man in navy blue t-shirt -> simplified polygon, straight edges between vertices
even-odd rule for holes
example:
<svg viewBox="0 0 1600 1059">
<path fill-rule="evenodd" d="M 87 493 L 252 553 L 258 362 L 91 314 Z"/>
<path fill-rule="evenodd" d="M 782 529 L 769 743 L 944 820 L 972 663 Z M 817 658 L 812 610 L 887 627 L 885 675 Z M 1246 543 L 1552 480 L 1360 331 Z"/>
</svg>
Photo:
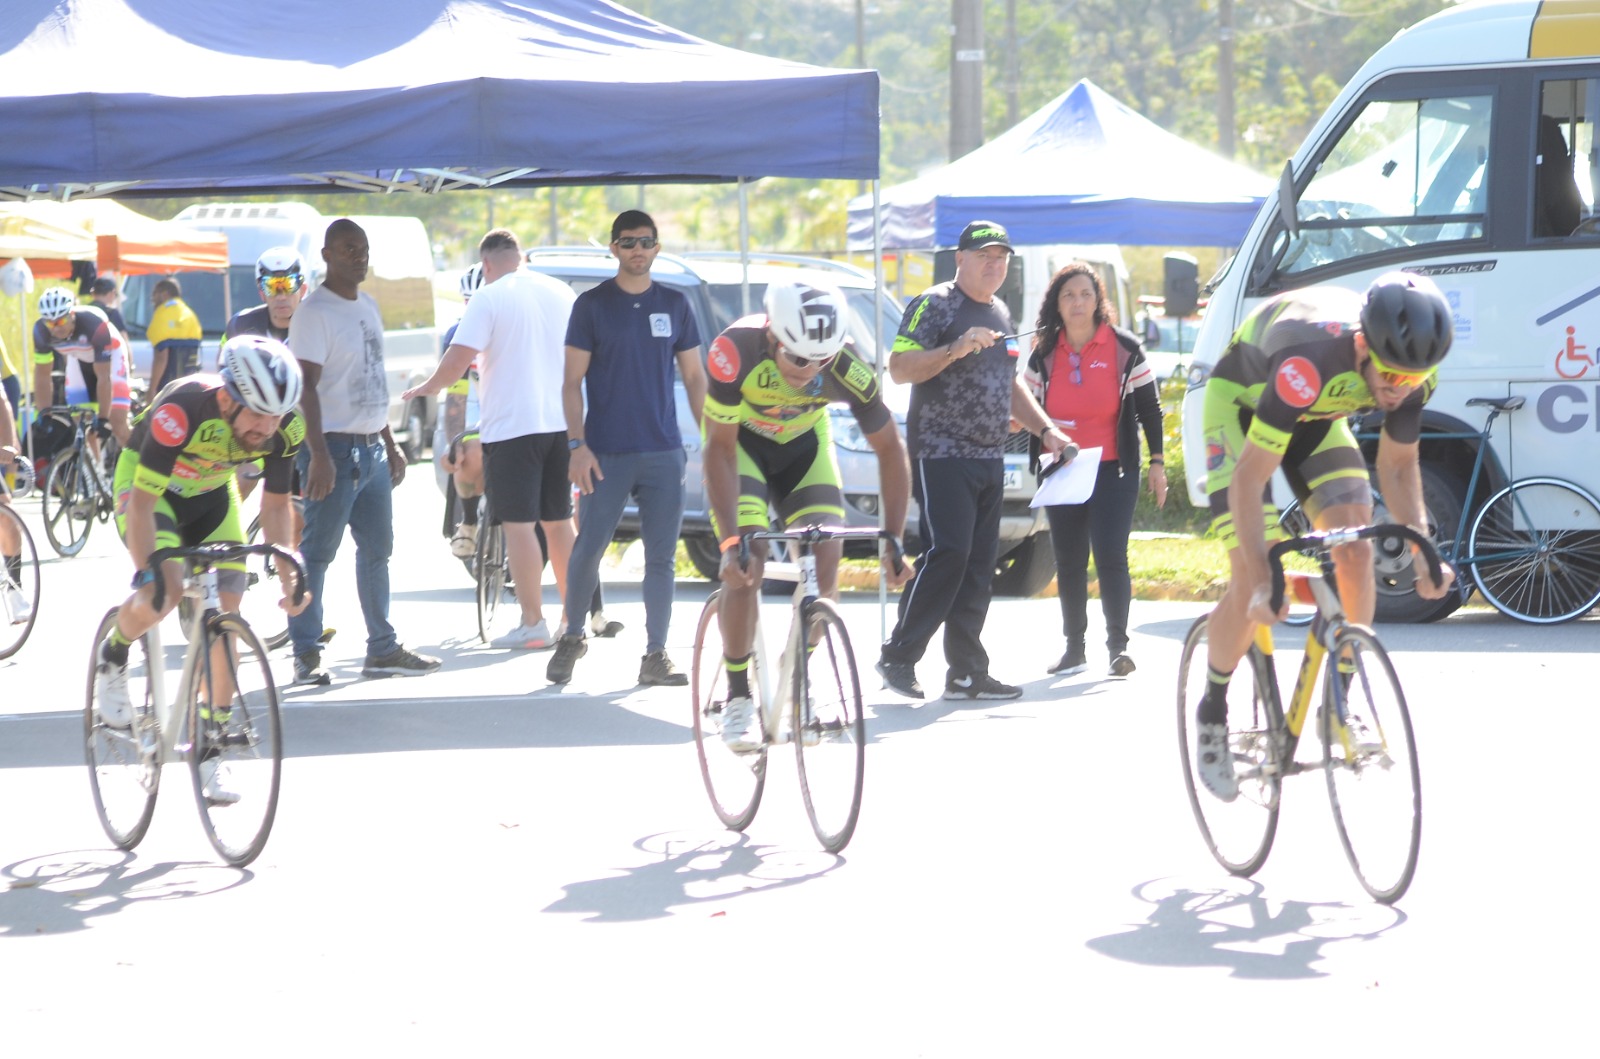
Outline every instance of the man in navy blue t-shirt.
<svg viewBox="0 0 1600 1059">
<path fill-rule="evenodd" d="M 617 276 L 579 295 L 568 320 L 563 397 L 570 453 L 569 475 L 580 491 L 579 532 L 568 563 L 566 599 L 588 600 L 597 582 L 600 558 L 612 539 L 630 495 L 637 498 L 646 565 L 642 588 L 646 614 L 647 644 L 639 675 L 640 684 L 682 686 L 688 682 L 664 651 L 675 586 L 675 556 L 684 500 L 685 455 L 676 415 L 674 364 L 681 373 L 695 423 L 700 421 L 706 388 L 700 336 L 686 295 L 651 278 L 651 269 L 660 247 L 654 219 L 642 211 L 627 210 L 613 221 L 610 250 L 618 263 Z M 573 608 L 547 669 L 547 678 L 556 684 L 569 681 L 576 662 L 586 651 L 581 608 Z"/>
</svg>

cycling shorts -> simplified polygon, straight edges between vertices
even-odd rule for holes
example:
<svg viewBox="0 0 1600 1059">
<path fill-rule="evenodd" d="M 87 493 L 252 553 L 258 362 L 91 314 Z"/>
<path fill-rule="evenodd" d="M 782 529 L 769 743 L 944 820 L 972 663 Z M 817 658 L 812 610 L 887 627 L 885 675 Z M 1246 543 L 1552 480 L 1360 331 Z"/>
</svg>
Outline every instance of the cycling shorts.
<svg viewBox="0 0 1600 1059">
<path fill-rule="evenodd" d="M 164 490 L 157 499 L 154 515 L 156 530 L 155 545 L 157 549 L 213 543 L 245 543 L 237 481 L 230 478 L 224 486 L 187 497 Z M 126 520 L 139 461 L 137 452 L 125 450 L 118 460 L 113 486 L 116 504 L 115 517 L 118 534 L 126 541 Z M 217 564 L 219 592 L 242 595 L 247 585 L 246 567 L 241 559 Z"/>
<path fill-rule="evenodd" d="M 784 526 L 841 523 L 845 517 L 839 471 L 825 417 L 817 428 L 783 444 L 743 429 L 739 431 L 737 462 L 739 476 L 738 531 L 770 529 L 769 506 L 776 508 Z M 713 516 L 713 529 L 718 539 L 726 535 Z"/>
</svg>

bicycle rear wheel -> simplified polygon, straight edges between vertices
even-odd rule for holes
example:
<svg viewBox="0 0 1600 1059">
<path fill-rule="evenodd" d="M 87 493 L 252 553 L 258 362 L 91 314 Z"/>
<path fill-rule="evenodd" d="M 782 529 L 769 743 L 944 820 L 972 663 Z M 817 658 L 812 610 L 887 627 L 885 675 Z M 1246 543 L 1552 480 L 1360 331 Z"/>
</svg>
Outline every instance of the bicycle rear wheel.
<svg viewBox="0 0 1600 1059">
<path fill-rule="evenodd" d="M 279 582 L 276 565 L 270 557 L 252 557 L 247 563 L 246 590 L 240 605 L 241 614 L 269 651 L 279 649 L 288 642 L 289 635 L 286 612 L 279 605 L 282 598 L 282 587 Z M 246 544 L 257 544 L 261 539 L 261 528 L 259 514 L 251 522 L 246 532 Z M 188 604 L 193 602 L 186 597 L 183 603 Z"/>
<path fill-rule="evenodd" d="M 1228 742 L 1233 754 L 1239 793 L 1233 802 L 1223 802 L 1200 784 L 1193 718 L 1207 688 L 1207 617 L 1201 617 L 1191 626 L 1181 655 L 1178 690 L 1178 732 L 1185 782 L 1194 815 L 1206 844 L 1219 864 L 1234 875 L 1250 876 L 1264 864 L 1274 841 L 1280 806 L 1284 722 L 1264 657 L 1254 644 L 1237 670 L 1231 689 L 1228 717 Z"/>
<path fill-rule="evenodd" d="M 1405 893 L 1414 875 L 1420 843 L 1421 808 L 1420 773 L 1411 724 L 1403 692 L 1387 654 L 1370 629 L 1350 625 L 1342 630 L 1327 661 L 1320 723 L 1328 788 L 1339 836 L 1350 863 L 1366 891 L 1380 903 L 1392 903 Z M 1352 714 L 1364 720 L 1371 735 L 1363 747 L 1340 718 Z"/>
<path fill-rule="evenodd" d="M 125 727 L 112 726 L 101 718 L 97 700 L 96 673 L 101 645 L 110 633 L 118 611 L 114 608 L 103 617 L 93 641 L 84 712 L 85 751 L 94 802 L 100 823 L 108 838 L 120 849 L 131 850 L 142 840 L 151 822 L 160 780 L 159 735 L 155 728 L 155 704 L 148 637 L 130 645 L 127 668 L 128 688 L 133 707 L 133 724 Z M 141 733 L 149 750 L 141 751 Z"/>
<path fill-rule="evenodd" d="M 803 664 L 795 667 L 793 724 L 801 789 L 813 832 L 826 850 L 837 854 L 849 843 L 858 821 L 863 789 L 866 735 L 861 692 L 855 659 L 843 620 L 830 600 L 818 599 L 806 605 L 803 625 L 809 646 Z"/>
<path fill-rule="evenodd" d="M 32 537 L 20 515 L 10 503 L 0 504 L 0 660 L 16 653 L 29 638 L 37 617 L 41 586 L 38 557 Z"/>
<path fill-rule="evenodd" d="M 494 617 L 503 596 L 508 579 L 506 551 L 502 526 L 497 522 L 480 524 L 476 550 L 477 610 L 479 635 L 482 641 L 487 644 L 493 639 Z"/>
<path fill-rule="evenodd" d="M 73 557 L 82 550 L 95 517 L 95 490 L 89 476 L 93 472 L 86 466 L 84 450 L 68 450 L 52 463 L 46 479 L 46 487 L 42 498 L 44 525 L 47 538 L 56 552 L 63 557 Z"/>
<path fill-rule="evenodd" d="M 202 824 L 214 849 L 229 865 L 244 866 L 254 860 L 264 847 L 274 821 L 279 795 L 282 752 L 281 729 L 277 695 L 265 649 L 246 623 L 234 614 L 224 613 L 210 619 L 205 635 L 207 658 L 196 670 L 186 694 L 188 729 L 191 747 L 188 759 Z"/>
<path fill-rule="evenodd" d="M 1486 600 L 1508 616 L 1532 623 L 1551 624 L 1577 619 L 1600 603 L 1600 502 L 1584 490 L 1558 479 L 1529 477 L 1497 491 L 1475 518 L 1469 535 L 1469 549 L 1473 578 Z"/>
<path fill-rule="evenodd" d="M 719 622 L 720 592 L 714 592 L 701 611 L 695 640 L 691 686 L 693 734 L 703 782 L 718 819 L 730 830 L 743 831 L 755 817 L 763 794 L 767 763 L 767 747 L 743 755 L 728 749 L 721 736 L 721 712 L 728 698 L 724 643 Z M 752 654 L 749 678 L 752 698 L 759 717 L 763 707 L 756 658 Z"/>
</svg>

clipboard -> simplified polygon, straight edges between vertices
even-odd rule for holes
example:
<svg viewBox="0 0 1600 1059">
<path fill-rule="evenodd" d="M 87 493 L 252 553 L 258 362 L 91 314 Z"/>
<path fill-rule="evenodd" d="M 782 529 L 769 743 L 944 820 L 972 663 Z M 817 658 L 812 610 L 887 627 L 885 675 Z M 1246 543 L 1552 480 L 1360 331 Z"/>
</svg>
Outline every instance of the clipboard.
<svg viewBox="0 0 1600 1059">
<path fill-rule="evenodd" d="M 1097 479 L 1103 446 L 1080 449 L 1075 458 L 1063 464 L 1054 460 L 1042 470 L 1039 486 L 1030 503 L 1030 508 L 1070 504 L 1080 504 L 1086 502 L 1092 494 Z"/>
</svg>

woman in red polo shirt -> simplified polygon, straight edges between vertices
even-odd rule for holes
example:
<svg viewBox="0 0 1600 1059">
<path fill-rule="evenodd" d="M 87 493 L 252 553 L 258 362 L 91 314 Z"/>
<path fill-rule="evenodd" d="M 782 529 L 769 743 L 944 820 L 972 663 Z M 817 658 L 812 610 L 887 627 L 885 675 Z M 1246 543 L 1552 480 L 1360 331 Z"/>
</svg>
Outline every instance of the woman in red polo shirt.
<svg viewBox="0 0 1600 1059">
<path fill-rule="evenodd" d="M 1081 452 L 1100 447 L 1100 462 L 1093 492 L 1083 504 L 1046 506 L 1055 556 L 1066 651 L 1047 671 L 1066 676 L 1086 670 L 1087 567 L 1091 549 L 1096 563 L 1112 676 L 1128 676 L 1136 667 L 1128 652 L 1127 624 L 1131 592 L 1127 548 L 1140 477 L 1139 429 L 1148 445 L 1150 487 L 1158 505 L 1164 505 L 1167 489 L 1162 452 L 1162 419 L 1156 380 L 1137 337 L 1115 326 L 1115 314 L 1099 275 L 1086 263 L 1074 262 L 1056 272 L 1041 304 L 1034 347 L 1023 376 L 1048 415 L 1075 441 Z"/>
</svg>

